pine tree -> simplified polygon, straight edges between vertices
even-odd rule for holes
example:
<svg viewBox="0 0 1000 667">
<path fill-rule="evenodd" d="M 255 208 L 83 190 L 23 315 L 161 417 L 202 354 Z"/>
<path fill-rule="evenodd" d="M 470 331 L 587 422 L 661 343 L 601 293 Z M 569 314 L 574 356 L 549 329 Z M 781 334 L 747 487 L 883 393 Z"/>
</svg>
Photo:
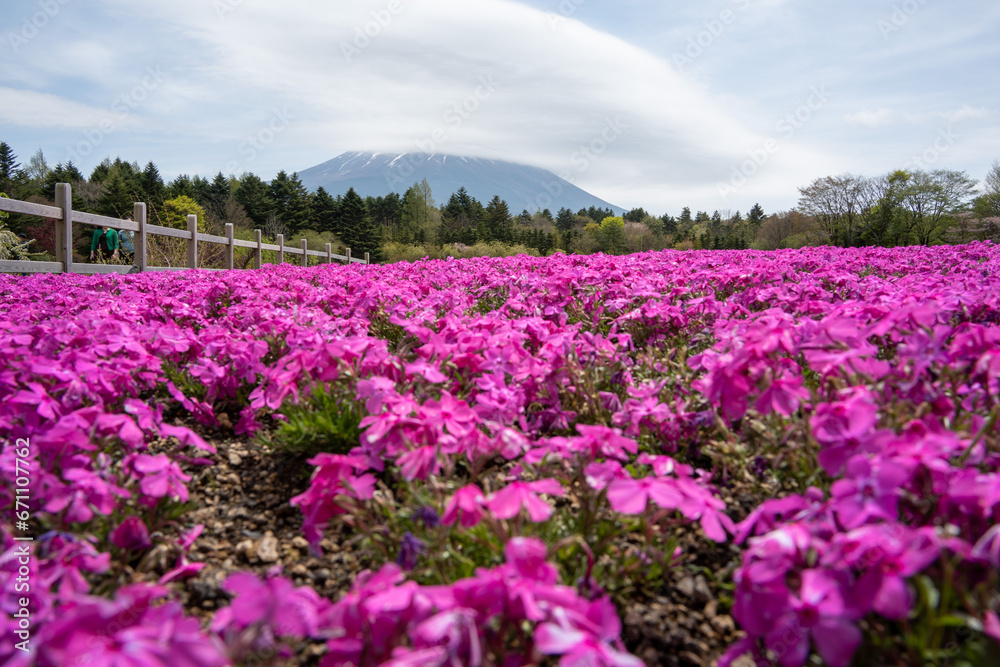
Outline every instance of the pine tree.
<svg viewBox="0 0 1000 667">
<path fill-rule="evenodd" d="M 483 213 L 483 207 L 475 198 L 469 195 L 464 186 L 452 194 L 448 202 L 442 211 L 442 223 L 440 237 L 441 244 L 458 242 L 471 245 L 477 241 L 478 234 L 477 229 Z"/>
<path fill-rule="evenodd" d="M 150 206 L 157 206 L 161 205 L 164 198 L 165 186 L 162 178 L 155 164 L 150 160 L 139 177 L 140 194 L 143 201 L 147 202 Z"/>
<path fill-rule="evenodd" d="M 125 179 L 119 173 L 113 173 L 103 184 L 103 190 L 97 202 L 97 212 L 110 217 L 123 218 L 131 214 L 133 207 L 133 199 Z"/>
<path fill-rule="evenodd" d="M 339 228 L 336 232 L 346 246 L 352 248 L 356 256 L 365 232 L 365 219 L 367 215 L 364 201 L 356 192 L 352 186 L 343 197 L 339 204 L 340 213 L 339 220 Z"/>
<path fill-rule="evenodd" d="M 555 222 L 556 226 L 559 231 L 564 233 L 569 231 L 573 228 L 575 221 L 575 216 L 570 209 L 563 207 L 558 211 Z"/>
<path fill-rule="evenodd" d="M 20 165 L 12 148 L 5 142 L 0 142 L 0 192 L 4 192 L 9 195 L 13 190 L 13 185 L 18 178 L 20 173 Z"/>
<path fill-rule="evenodd" d="M 501 241 L 506 242 L 510 240 L 510 216 L 509 209 L 505 201 L 501 199 L 499 195 L 495 195 L 490 201 L 483 214 L 480 235 L 481 240 L 488 241 Z"/>
<path fill-rule="evenodd" d="M 214 215 L 218 216 L 227 201 L 231 195 L 231 189 L 229 180 L 220 171 L 213 179 L 208 187 L 207 194 L 206 209 Z"/>
<path fill-rule="evenodd" d="M 269 188 L 269 194 L 274 203 L 274 212 L 281 221 L 288 227 L 290 234 L 294 234 L 303 229 L 310 229 L 314 226 L 310 213 L 308 192 L 295 172 L 290 177 L 282 169 L 271 182 Z"/>
<path fill-rule="evenodd" d="M 314 194 L 310 195 L 311 214 L 316 226 L 317 231 L 324 233 L 338 233 L 339 223 L 339 208 L 337 200 L 332 197 L 321 185 Z"/>
<path fill-rule="evenodd" d="M 240 178 L 233 196 L 244 208 L 252 221 L 259 228 L 263 228 L 269 215 L 273 214 L 275 206 L 274 201 L 270 198 L 268 185 L 252 172 L 246 172 Z"/>
</svg>

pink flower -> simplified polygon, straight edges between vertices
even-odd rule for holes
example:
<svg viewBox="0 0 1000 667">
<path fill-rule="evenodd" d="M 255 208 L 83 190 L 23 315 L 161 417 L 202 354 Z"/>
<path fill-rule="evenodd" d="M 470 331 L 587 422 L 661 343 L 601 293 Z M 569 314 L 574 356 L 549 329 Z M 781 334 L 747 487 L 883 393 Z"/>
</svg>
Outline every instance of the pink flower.
<svg viewBox="0 0 1000 667">
<path fill-rule="evenodd" d="M 899 494 L 903 486 L 909 480 L 910 475 L 905 468 L 892 461 L 882 460 L 874 462 L 878 466 L 873 468 L 872 462 L 864 456 L 854 456 L 848 462 L 846 468 L 846 478 L 838 480 L 831 487 L 833 506 L 842 525 L 848 530 L 858 527 L 875 519 L 890 521 L 896 520 Z"/>
<path fill-rule="evenodd" d="M 110 541 L 117 547 L 121 549 L 128 550 L 132 549 L 139 550 L 150 548 L 152 545 L 146 525 L 138 516 L 127 516 L 124 521 L 110 533 Z"/>
<path fill-rule="evenodd" d="M 846 607 L 837 582 L 826 572 L 814 569 L 802 571 L 802 582 L 797 596 L 792 596 L 792 611 L 781 619 L 766 639 L 767 646 L 777 657 L 780 667 L 799 667 L 805 663 L 808 656 L 810 636 L 825 664 L 831 667 L 848 667 L 854 654 L 862 639 L 862 634 L 859 628 L 849 619 L 852 615 Z"/>
<path fill-rule="evenodd" d="M 992 610 L 987 610 L 984 615 L 983 627 L 983 631 L 987 636 L 991 637 L 1000 644 L 1000 619 L 997 614 L 997 613 Z"/>
<path fill-rule="evenodd" d="M 477 525 L 482 520 L 485 497 L 481 489 L 476 484 L 470 484 L 458 490 L 448 501 L 441 522 L 446 525 L 451 525 L 459 520 L 461 526 L 467 528 Z"/>
<path fill-rule="evenodd" d="M 502 489 L 490 495 L 485 501 L 485 505 L 495 517 L 502 519 L 509 519 L 517 515 L 523 506 L 527 511 L 530 519 L 535 523 L 548 520 L 554 509 L 537 495 L 543 493 L 555 496 L 562 496 L 566 493 L 558 481 L 551 479 L 544 479 L 531 482 L 512 482 Z"/>
<path fill-rule="evenodd" d="M 169 496 L 182 502 L 186 502 L 188 498 L 188 491 L 184 483 L 191 480 L 190 476 L 183 473 L 178 464 L 172 461 L 164 454 L 153 455 L 143 454 L 137 454 L 131 462 L 132 469 L 139 474 L 141 491 L 150 498 L 156 499 Z"/>
<path fill-rule="evenodd" d="M 652 476 L 636 479 L 629 477 L 620 477 L 611 481 L 607 488 L 607 496 L 609 503 L 614 510 L 626 514 L 641 514 L 646 508 L 647 500 L 651 499 L 661 507 L 675 509 L 682 503 L 683 497 L 676 487 L 676 480 Z"/>
</svg>

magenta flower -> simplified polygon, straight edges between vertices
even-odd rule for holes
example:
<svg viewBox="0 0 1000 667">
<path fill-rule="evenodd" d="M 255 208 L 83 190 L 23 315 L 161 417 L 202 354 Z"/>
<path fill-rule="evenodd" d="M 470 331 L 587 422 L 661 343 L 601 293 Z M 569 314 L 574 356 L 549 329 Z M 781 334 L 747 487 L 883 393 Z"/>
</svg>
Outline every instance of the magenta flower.
<svg viewBox="0 0 1000 667">
<path fill-rule="evenodd" d="M 607 488 L 607 496 L 609 503 L 614 510 L 626 514 L 640 514 L 645 511 L 648 500 L 651 499 L 661 507 L 675 509 L 680 506 L 685 498 L 677 488 L 675 479 L 651 476 L 638 479 L 623 476 L 612 480 Z"/>
<path fill-rule="evenodd" d="M 152 545 L 146 524 L 138 517 L 133 515 L 125 518 L 110 534 L 110 540 L 116 547 L 126 550 L 141 550 L 150 548 Z"/>
<path fill-rule="evenodd" d="M 513 482 L 491 495 L 486 500 L 484 504 L 494 516 L 500 519 L 510 519 L 517 515 L 523 507 L 527 510 L 530 519 L 535 523 L 547 520 L 553 512 L 553 508 L 546 502 L 540 498 L 539 494 L 543 493 L 554 496 L 562 496 L 566 493 L 558 481 L 551 479 L 543 479 L 530 482 Z"/>
<path fill-rule="evenodd" d="M 224 635 L 231 632 L 240 632 L 251 626 L 269 631 L 262 638 L 287 636 L 301 638 L 318 636 L 321 618 L 329 606 L 329 602 L 322 598 L 311 588 L 306 586 L 296 587 L 286 579 L 279 577 L 262 580 L 252 573 L 237 573 L 229 576 L 221 587 L 235 596 L 230 605 L 218 611 L 212 622 L 212 630 Z"/>
<path fill-rule="evenodd" d="M 134 471 L 139 474 L 141 491 L 149 498 L 157 499 L 169 496 L 181 502 L 186 502 L 188 498 L 188 491 L 185 485 L 192 478 L 182 471 L 177 463 L 171 461 L 169 457 L 164 454 L 153 455 L 143 454 L 138 454 L 131 460 L 131 466 Z"/>
<path fill-rule="evenodd" d="M 459 520 L 461 526 L 466 528 L 474 526 L 481 521 L 484 513 L 484 504 L 485 498 L 481 489 L 476 484 L 470 484 L 458 490 L 448 501 L 441 522 L 445 525 L 451 525 Z"/>
<path fill-rule="evenodd" d="M 866 388 L 855 388 L 849 397 L 843 400 L 818 404 L 810 421 L 813 435 L 824 448 L 819 455 L 819 461 L 829 475 L 838 475 L 848 459 L 872 432 L 877 422 L 878 414 L 877 404 Z"/>
<path fill-rule="evenodd" d="M 905 580 L 925 569 L 940 556 L 941 546 L 932 526 L 913 530 L 901 524 L 876 524 L 865 526 L 835 537 L 831 549 L 824 559 L 828 565 L 844 564 L 863 571 L 857 587 L 865 602 L 858 603 L 870 607 L 887 618 L 895 620 L 905 618 L 912 605 L 912 597 Z"/>
<path fill-rule="evenodd" d="M 910 477 L 909 471 L 891 460 L 880 460 L 875 462 L 876 468 L 867 457 L 859 455 L 851 458 L 846 465 L 846 478 L 835 481 L 831 488 L 832 505 L 842 525 L 848 530 L 858 527 L 875 519 L 895 521 L 897 517 L 897 507 L 900 491 Z"/>
<path fill-rule="evenodd" d="M 805 663 L 809 653 L 810 637 L 824 663 L 832 667 L 848 667 L 854 654 L 862 639 L 861 631 L 850 618 L 855 615 L 845 604 L 839 585 L 829 573 L 821 570 L 812 569 L 801 572 L 801 585 L 797 595 L 792 595 L 792 611 L 781 619 L 766 638 L 766 646 L 777 658 L 780 667 L 799 667 Z"/>
</svg>

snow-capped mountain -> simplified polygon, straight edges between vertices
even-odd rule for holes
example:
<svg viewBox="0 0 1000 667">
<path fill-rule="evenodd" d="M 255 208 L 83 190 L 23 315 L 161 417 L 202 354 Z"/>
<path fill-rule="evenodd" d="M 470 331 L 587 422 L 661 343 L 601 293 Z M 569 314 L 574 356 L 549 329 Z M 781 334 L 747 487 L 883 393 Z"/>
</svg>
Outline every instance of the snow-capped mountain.
<svg viewBox="0 0 1000 667">
<path fill-rule="evenodd" d="M 362 196 L 382 196 L 394 191 L 403 195 L 409 187 L 423 179 L 428 181 L 436 203 L 441 206 L 462 186 L 485 206 L 495 194 L 505 201 L 513 215 L 527 209 L 531 213 L 548 208 L 553 214 L 565 207 L 575 212 L 582 208 L 610 208 L 619 214 L 625 211 L 585 191 L 545 169 L 496 160 L 442 154 L 346 152 L 331 160 L 299 172 L 298 177 L 310 191 L 322 186 L 333 196 L 345 193 L 351 186 Z"/>
</svg>

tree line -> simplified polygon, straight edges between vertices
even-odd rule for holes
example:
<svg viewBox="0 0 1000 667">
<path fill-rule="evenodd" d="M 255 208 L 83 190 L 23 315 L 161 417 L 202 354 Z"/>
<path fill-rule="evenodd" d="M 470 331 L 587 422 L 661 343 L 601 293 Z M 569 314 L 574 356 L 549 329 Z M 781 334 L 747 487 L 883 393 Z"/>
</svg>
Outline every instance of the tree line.
<svg viewBox="0 0 1000 667">
<path fill-rule="evenodd" d="M 898 171 L 872 178 L 850 174 L 820 178 L 801 188 L 797 208 L 767 215 L 758 203 L 745 211 L 694 211 L 685 206 L 678 215 L 652 215 L 639 206 L 618 217 L 610 208 L 567 209 L 513 212 L 498 195 L 484 205 L 462 187 L 438 207 L 426 180 L 412 185 L 405 193 L 362 197 L 352 188 L 336 197 L 321 187 L 309 193 L 296 173 L 281 171 L 268 182 L 249 171 L 238 177 L 219 173 L 211 179 L 183 174 L 166 183 L 155 164 L 106 158 L 87 177 L 71 162 L 50 167 L 40 149 L 22 166 L 8 144 L 0 141 L 0 192 L 21 200 L 53 203 L 56 182 L 73 184 L 74 209 L 117 217 L 130 216 L 134 201 L 147 202 L 151 223 L 183 228 L 190 213 L 198 216 L 199 230 L 220 235 L 225 224 L 232 223 L 238 237 L 250 238 L 252 228 L 261 229 L 269 241 L 282 233 L 287 240 L 306 238 L 311 248 L 322 249 L 328 241 L 339 251 L 348 246 L 356 256 L 368 251 L 373 261 L 429 256 L 565 252 L 583 254 L 601 252 L 616 254 L 661 249 L 770 249 L 825 244 L 841 246 L 931 244 L 995 237 L 1000 207 L 1000 160 L 986 177 L 984 193 L 977 194 L 976 183 L 962 171 Z M 35 252 L 49 246 L 52 232 L 33 218 L 11 215 L 11 230 L 37 239 Z"/>
</svg>

